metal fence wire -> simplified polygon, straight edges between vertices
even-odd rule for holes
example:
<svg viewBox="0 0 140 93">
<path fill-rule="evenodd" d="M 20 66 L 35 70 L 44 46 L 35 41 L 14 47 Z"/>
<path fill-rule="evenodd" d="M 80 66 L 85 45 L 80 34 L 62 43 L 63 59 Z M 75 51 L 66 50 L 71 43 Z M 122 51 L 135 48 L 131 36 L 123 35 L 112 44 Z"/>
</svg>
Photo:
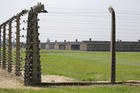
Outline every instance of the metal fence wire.
<svg viewBox="0 0 140 93">
<path fill-rule="evenodd" d="M 140 12 L 136 12 L 132 14 L 132 11 L 116 10 L 110 7 L 109 10 L 100 10 L 92 9 L 88 10 L 78 9 L 61 9 L 51 8 L 50 12 L 46 15 L 42 14 L 38 15 L 40 13 L 48 13 L 44 9 L 44 5 L 40 4 L 33 7 L 29 10 L 24 10 L 19 13 L 15 16 L 0 25 L 0 66 L 1 68 L 13 73 L 17 76 L 21 76 L 24 80 L 24 85 L 37 85 L 45 82 L 51 84 L 58 85 L 63 83 L 66 84 L 86 84 L 101 83 L 105 83 L 114 84 L 118 82 L 133 80 L 139 80 L 140 73 L 139 70 L 140 64 L 139 60 L 140 48 L 140 44 L 139 35 L 140 37 L 139 26 Z"/>
</svg>

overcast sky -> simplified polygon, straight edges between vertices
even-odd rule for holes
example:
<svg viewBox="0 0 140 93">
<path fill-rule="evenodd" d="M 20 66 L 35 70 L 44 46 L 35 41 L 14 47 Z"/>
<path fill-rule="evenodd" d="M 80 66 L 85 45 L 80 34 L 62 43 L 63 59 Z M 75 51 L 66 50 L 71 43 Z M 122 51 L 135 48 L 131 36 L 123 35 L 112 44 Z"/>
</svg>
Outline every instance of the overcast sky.
<svg viewBox="0 0 140 93">
<path fill-rule="evenodd" d="M 45 6 L 46 10 L 50 13 L 46 14 L 39 14 L 39 19 L 40 19 L 39 23 L 40 29 L 39 29 L 41 41 L 45 42 L 49 37 L 51 41 L 57 40 L 62 41 L 66 39 L 68 41 L 72 41 L 76 39 L 76 38 L 80 41 L 85 40 L 89 40 L 87 39 L 92 38 L 94 40 L 110 40 L 110 26 L 111 16 L 109 12 L 108 11 L 108 7 L 111 6 L 115 9 L 116 13 L 117 31 L 117 37 L 116 39 L 137 41 L 140 37 L 140 8 L 139 3 L 140 5 L 140 0 L 2 0 L 1 2 L 0 9 L 1 13 L 0 18 L 0 23 L 1 23 L 5 21 L 9 18 L 21 11 L 23 9 L 28 9 L 32 6 L 36 5 L 38 1 L 39 2 L 42 2 Z M 26 18 L 22 19 L 23 20 Z"/>
</svg>

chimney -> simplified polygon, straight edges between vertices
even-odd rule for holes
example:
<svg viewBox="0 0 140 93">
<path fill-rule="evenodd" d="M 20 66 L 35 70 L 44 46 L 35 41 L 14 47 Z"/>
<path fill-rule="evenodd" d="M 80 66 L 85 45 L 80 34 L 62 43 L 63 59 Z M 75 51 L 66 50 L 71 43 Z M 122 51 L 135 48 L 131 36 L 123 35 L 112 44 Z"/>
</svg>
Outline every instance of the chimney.
<svg viewBox="0 0 140 93">
<path fill-rule="evenodd" d="M 76 39 L 76 42 L 78 42 L 78 39 Z"/>
<path fill-rule="evenodd" d="M 66 40 L 64 40 L 64 43 L 66 43 Z"/>
<path fill-rule="evenodd" d="M 92 40 L 90 37 L 89 39 L 90 43 Z"/>
<path fill-rule="evenodd" d="M 57 43 L 57 40 L 55 40 L 55 43 Z"/>
</svg>

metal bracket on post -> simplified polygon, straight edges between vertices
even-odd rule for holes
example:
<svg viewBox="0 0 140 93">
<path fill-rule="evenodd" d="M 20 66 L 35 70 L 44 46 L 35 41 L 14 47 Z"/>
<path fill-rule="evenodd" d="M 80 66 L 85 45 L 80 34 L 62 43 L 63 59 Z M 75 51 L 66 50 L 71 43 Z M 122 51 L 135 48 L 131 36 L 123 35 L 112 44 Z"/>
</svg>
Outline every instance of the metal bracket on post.
<svg viewBox="0 0 140 93">
<path fill-rule="evenodd" d="M 114 30 L 116 30 L 115 25 L 115 12 L 113 8 L 111 7 L 110 6 L 109 11 L 111 13 L 112 19 L 111 17 L 112 22 L 111 27 L 111 37 L 110 50 L 110 56 L 111 60 L 110 58 L 111 64 L 111 74 L 110 72 L 111 76 L 110 74 L 110 80 L 111 84 L 115 84 L 116 78 L 116 56 L 115 43 L 116 42 L 115 38 L 116 36 L 115 35 L 116 31 Z"/>
</svg>

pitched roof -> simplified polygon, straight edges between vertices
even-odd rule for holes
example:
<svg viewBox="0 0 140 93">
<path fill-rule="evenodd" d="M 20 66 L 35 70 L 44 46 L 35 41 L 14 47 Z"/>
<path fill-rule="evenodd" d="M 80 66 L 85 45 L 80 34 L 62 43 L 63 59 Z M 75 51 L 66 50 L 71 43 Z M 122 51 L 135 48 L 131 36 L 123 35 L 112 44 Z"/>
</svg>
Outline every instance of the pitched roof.
<svg viewBox="0 0 140 93">
<path fill-rule="evenodd" d="M 46 44 L 55 44 L 55 42 L 49 42 Z"/>
<path fill-rule="evenodd" d="M 72 45 L 80 45 L 81 42 L 66 42 Z"/>
<path fill-rule="evenodd" d="M 110 41 L 81 41 L 88 44 L 110 44 Z"/>
<path fill-rule="evenodd" d="M 57 42 L 57 44 L 62 45 L 66 45 L 66 42 Z"/>
</svg>

